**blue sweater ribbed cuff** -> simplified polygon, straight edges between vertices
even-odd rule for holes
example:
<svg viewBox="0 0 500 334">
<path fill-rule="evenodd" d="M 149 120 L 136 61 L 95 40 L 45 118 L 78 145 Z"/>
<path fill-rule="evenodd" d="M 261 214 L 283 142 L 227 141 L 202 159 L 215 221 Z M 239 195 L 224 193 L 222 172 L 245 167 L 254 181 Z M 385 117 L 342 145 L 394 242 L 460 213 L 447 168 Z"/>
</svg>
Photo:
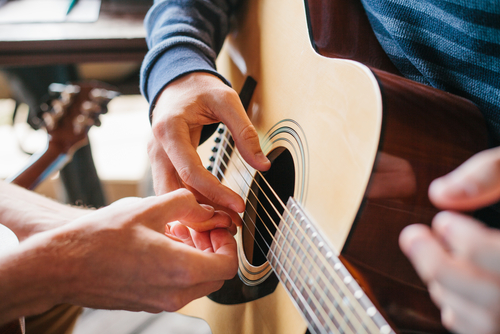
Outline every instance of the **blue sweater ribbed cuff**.
<svg viewBox="0 0 500 334">
<path fill-rule="evenodd" d="M 178 78 L 184 75 L 195 72 L 205 72 L 210 73 L 218 77 L 225 83 L 230 86 L 230 83 L 216 71 L 210 59 L 197 49 L 190 45 L 186 44 L 176 46 L 167 50 L 163 53 L 153 62 L 144 62 L 143 66 L 141 70 L 141 90 L 143 94 L 150 103 L 150 117 L 158 96 L 167 85 Z M 144 66 L 147 63 L 151 64 L 148 67 Z"/>
</svg>

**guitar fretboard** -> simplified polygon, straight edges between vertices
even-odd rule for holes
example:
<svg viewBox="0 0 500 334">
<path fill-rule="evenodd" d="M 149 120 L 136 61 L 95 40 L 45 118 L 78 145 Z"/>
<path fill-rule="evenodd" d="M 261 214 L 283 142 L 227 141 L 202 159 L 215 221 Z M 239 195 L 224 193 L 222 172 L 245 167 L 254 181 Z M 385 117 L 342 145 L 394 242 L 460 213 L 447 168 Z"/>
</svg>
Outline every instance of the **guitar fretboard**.
<svg viewBox="0 0 500 334">
<path fill-rule="evenodd" d="M 276 274 L 305 318 L 312 333 L 377 333 L 388 334 L 394 332 L 343 264 L 329 246 L 298 204 L 290 197 L 278 230 L 268 253 L 267 257 Z"/>
</svg>

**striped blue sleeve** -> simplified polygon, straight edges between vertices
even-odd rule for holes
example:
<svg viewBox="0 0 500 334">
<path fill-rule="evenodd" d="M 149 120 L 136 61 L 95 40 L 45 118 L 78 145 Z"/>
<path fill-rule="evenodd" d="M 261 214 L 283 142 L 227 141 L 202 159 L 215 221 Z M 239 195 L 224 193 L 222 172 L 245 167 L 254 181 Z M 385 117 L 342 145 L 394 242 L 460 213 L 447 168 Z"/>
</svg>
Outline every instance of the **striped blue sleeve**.
<svg viewBox="0 0 500 334">
<path fill-rule="evenodd" d="M 378 39 L 385 51 L 402 74 L 408 78 L 466 98 L 477 104 L 485 118 L 494 144 L 500 143 L 500 1 L 429 0 L 362 0 L 365 9 Z"/>
<path fill-rule="evenodd" d="M 223 44 L 225 37 L 229 30 L 229 18 L 237 0 L 156 0 L 153 6 L 149 11 L 145 19 L 145 26 L 147 35 L 146 39 L 149 51 L 145 57 L 141 68 L 140 83 L 141 92 L 151 104 L 151 111 L 158 95 L 166 85 L 183 75 L 194 72 L 207 72 L 216 75 L 227 84 L 230 83 L 215 70 L 215 59 Z"/>
</svg>

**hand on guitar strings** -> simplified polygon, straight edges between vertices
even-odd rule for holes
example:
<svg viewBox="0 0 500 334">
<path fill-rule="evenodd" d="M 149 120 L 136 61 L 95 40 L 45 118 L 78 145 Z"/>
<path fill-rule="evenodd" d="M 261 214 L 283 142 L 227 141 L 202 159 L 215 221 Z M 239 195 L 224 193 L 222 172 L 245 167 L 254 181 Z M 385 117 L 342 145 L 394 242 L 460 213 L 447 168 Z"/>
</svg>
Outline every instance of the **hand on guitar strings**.
<svg viewBox="0 0 500 334">
<path fill-rule="evenodd" d="M 500 147 L 478 153 L 448 175 L 434 181 L 429 188 L 430 199 L 438 208 L 451 211 L 442 211 L 433 219 L 432 228 L 422 225 L 412 225 L 405 228 L 400 236 L 400 245 L 403 251 L 409 258 L 423 280 L 428 286 L 432 299 L 441 310 L 442 322 L 449 329 L 457 333 L 470 333 L 481 334 L 500 333 L 500 231 L 486 226 L 469 216 L 457 211 L 470 211 L 496 203 L 500 200 Z"/>
<path fill-rule="evenodd" d="M 0 324 L 20 316 L 40 313 L 59 303 L 67 303 L 97 308 L 155 312 L 177 310 L 192 300 L 206 295 L 219 289 L 225 280 L 233 278 L 237 270 L 236 242 L 228 229 L 232 224 L 229 216 L 206 205 L 200 205 L 189 191 L 183 189 L 159 196 L 144 198 L 128 198 L 115 202 L 109 206 L 89 213 L 61 226 L 35 234 L 21 242 L 18 247 L 0 257 Z M 177 221 L 185 225 L 195 224 L 200 232 L 194 243 L 172 240 L 166 225 Z"/>
<path fill-rule="evenodd" d="M 236 212 L 243 212 L 245 207 L 243 199 L 233 191 L 219 182 L 216 177 L 206 170 L 196 151 L 200 138 L 202 127 L 208 124 L 222 122 L 228 127 L 243 158 L 253 167 L 262 171 L 269 169 L 270 163 L 260 147 L 258 134 L 249 119 L 236 92 L 225 84 L 217 77 L 211 74 L 199 72 L 195 72 L 184 76 L 167 85 L 158 98 L 152 114 L 152 128 L 154 136 L 150 140 L 148 147 L 148 152 L 151 163 L 154 183 L 154 188 L 157 195 L 166 193 L 185 186 L 194 193 L 200 203 L 206 203 L 225 210 L 233 219 L 235 223 L 240 224 L 240 219 Z"/>
</svg>

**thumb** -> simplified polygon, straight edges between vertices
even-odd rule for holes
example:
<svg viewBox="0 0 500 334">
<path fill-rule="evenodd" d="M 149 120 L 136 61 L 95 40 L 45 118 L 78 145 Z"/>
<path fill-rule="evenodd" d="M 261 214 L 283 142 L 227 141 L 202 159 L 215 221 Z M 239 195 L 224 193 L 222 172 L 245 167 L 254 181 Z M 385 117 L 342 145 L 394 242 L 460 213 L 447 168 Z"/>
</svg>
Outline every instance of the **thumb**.
<svg viewBox="0 0 500 334">
<path fill-rule="evenodd" d="M 201 223 L 211 219 L 215 212 L 214 208 L 208 205 L 200 205 L 196 200 L 194 195 L 188 189 L 182 188 L 166 194 L 158 196 L 145 198 L 141 205 L 142 209 L 141 220 L 143 224 L 162 233 L 165 231 L 165 224 L 176 221 L 196 223 Z"/>
<path fill-rule="evenodd" d="M 436 206 L 442 209 L 446 209 L 464 211 L 468 211 L 480 208 L 494 203 L 500 200 L 500 148 L 496 148 L 481 152 L 472 157 L 452 172 L 432 182 L 429 189 L 429 197 Z"/>
<path fill-rule="evenodd" d="M 150 216 L 146 221 L 145 225 L 150 225 L 151 228 L 157 229 L 163 233 L 165 224 L 176 221 L 179 221 L 185 225 L 199 232 L 207 231 L 216 228 L 229 228 L 232 224 L 231 217 L 222 211 L 216 211 L 212 206 L 198 203 L 193 193 L 184 188 L 160 196 L 151 198 L 156 200 L 156 204 L 151 205 L 146 211 Z"/>
</svg>

